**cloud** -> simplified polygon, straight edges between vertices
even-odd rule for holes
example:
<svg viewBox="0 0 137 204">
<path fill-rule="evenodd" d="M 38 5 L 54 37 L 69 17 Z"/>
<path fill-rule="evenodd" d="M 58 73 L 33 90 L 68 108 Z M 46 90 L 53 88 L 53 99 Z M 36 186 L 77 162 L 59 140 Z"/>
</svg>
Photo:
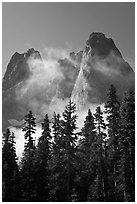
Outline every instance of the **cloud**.
<svg viewBox="0 0 137 204">
<path fill-rule="evenodd" d="M 28 92 L 26 91 L 30 91 L 32 94 L 33 96 L 34 92 L 35 92 L 37 96 L 37 92 L 41 90 L 41 93 L 45 88 L 49 88 L 54 81 L 54 83 L 57 81 L 61 80 L 63 77 L 63 75 L 59 68 L 58 63 L 55 61 L 50 60 L 46 60 L 36 59 L 32 57 L 30 57 L 27 62 L 29 66 L 30 71 L 30 75 L 29 79 L 25 82 L 25 84 L 20 91 L 21 91 L 21 96 L 23 96 Z"/>
<path fill-rule="evenodd" d="M 24 144 L 25 140 L 24 138 L 24 134 L 20 128 L 12 127 L 10 127 L 10 131 L 13 132 L 14 132 L 15 136 L 15 140 L 16 144 L 15 143 L 17 157 L 20 158 L 21 158 L 24 148 Z"/>
<path fill-rule="evenodd" d="M 90 103 L 96 103 L 100 104 L 106 101 L 107 95 L 108 90 L 111 84 L 112 84 L 116 87 L 119 98 L 122 98 L 124 91 L 125 91 L 131 88 L 134 88 L 134 73 L 132 69 L 127 62 L 124 61 L 123 58 L 118 57 L 113 51 L 111 52 L 110 52 L 108 56 L 104 58 L 102 58 L 98 56 L 92 56 L 88 55 L 83 58 L 83 62 L 81 64 L 80 72 L 78 77 L 76 83 L 73 93 L 75 98 L 79 97 L 78 98 L 78 103 L 84 100 L 85 104 Z"/>
<path fill-rule="evenodd" d="M 58 104 L 65 104 L 65 100 L 70 97 L 77 75 L 76 64 L 69 54 L 68 50 L 49 48 L 45 48 L 43 51 L 43 59 L 39 58 L 36 58 L 34 54 L 30 56 L 27 62 L 30 74 L 28 79 L 21 83 L 16 89 L 16 99 L 20 105 L 20 106 L 24 107 L 24 111 L 26 112 L 31 109 L 33 111 L 38 115 L 43 116 L 51 111 L 56 111 L 57 107 L 54 102 L 56 97 L 56 103 L 58 100 Z M 64 107 L 64 105 L 61 106 Z"/>
<path fill-rule="evenodd" d="M 10 125 L 14 126 L 15 127 L 21 127 L 24 123 L 24 119 L 20 121 L 13 119 L 9 119 L 8 121 Z"/>
<path fill-rule="evenodd" d="M 42 57 L 45 59 L 54 61 L 58 61 L 60 59 L 69 58 L 70 49 L 66 49 L 60 48 L 56 49 L 58 48 L 46 47 L 42 52 Z"/>
<path fill-rule="evenodd" d="M 18 156 L 19 161 L 21 160 L 22 154 L 24 150 L 25 139 L 24 138 L 24 133 L 21 128 L 11 127 L 13 126 L 9 127 L 11 132 L 14 132 L 15 138 L 16 145 L 15 143 L 17 158 Z M 37 144 L 38 140 L 38 139 L 41 135 L 42 129 L 41 131 L 41 126 L 38 124 L 37 123 L 36 132 L 35 134 L 32 134 L 33 139 L 35 140 L 35 144 Z"/>
<path fill-rule="evenodd" d="M 44 109 L 47 110 L 48 108 L 49 103 L 51 102 L 52 98 L 56 93 L 57 85 L 63 78 L 64 77 L 61 71 L 58 62 L 54 59 L 54 55 L 52 60 L 52 58 L 51 57 L 43 60 L 39 59 L 35 59 L 33 55 L 32 57 L 29 58 L 27 62 L 29 67 L 30 75 L 28 79 L 23 83 L 21 87 L 19 87 L 16 91 L 17 100 L 21 103 L 25 105 L 30 109 L 34 110 L 38 114 L 45 114 L 45 111 L 42 113 Z"/>
</svg>

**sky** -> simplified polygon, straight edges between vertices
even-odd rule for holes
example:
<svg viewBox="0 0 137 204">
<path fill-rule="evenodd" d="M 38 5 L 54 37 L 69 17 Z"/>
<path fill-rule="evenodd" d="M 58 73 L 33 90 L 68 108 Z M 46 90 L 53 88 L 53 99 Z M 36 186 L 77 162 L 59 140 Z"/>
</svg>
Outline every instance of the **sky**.
<svg viewBox="0 0 137 204">
<path fill-rule="evenodd" d="M 23 53 L 32 47 L 41 52 L 45 47 L 54 48 L 58 48 L 69 49 L 76 52 L 77 51 L 83 49 L 89 36 L 93 32 L 103 32 L 107 37 L 111 37 L 122 54 L 124 59 L 134 68 L 135 60 L 135 4 L 132 2 L 105 2 L 57 2 L 3 2 L 2 5 L 2 73 L 4 74 L 7 66 L 12 56 L 15 52 Z"/>
</svg>

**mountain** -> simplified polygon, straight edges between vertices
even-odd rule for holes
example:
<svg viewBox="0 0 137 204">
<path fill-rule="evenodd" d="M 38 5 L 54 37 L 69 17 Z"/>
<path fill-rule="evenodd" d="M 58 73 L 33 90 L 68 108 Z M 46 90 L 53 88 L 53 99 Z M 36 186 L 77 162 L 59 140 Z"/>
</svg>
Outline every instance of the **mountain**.
<svg viewBox="0 0 137 204">
<path fill-rule="evenodd" d="M 39 52 L 34 50 L 33 48 L 31 49 L 29 49 L 26 53 L 20 54 L 17 52 L 12 56 L 10 61 L 7 67 L 7 69 L 3 78 L 2 85 L 3 91 L 11 88 L 22 81 L 28 78 L 29 76 L 29 71 L 27 61 L 31 55 L 32 56 L 35 58 L 42 59 Z"/>
<path fill-rule="evenodd" d="M 130 88 L 134 89 L 134 72 L 128 63 L 123 59 L 122 55 L 111 38 L 107 38 L 103 33 L 94 32 L 89 37 L 83 50 L 77 53 L 71 52 L 66 58 L 56 61 L 51 61 L 47 59 L 42 59 L 40 53 L 32 48 L 23 54 L 15 53 L 12 57 L 7 67 L 7 69 L 3 78 L 2 87 L 2 124 L 3 130 L 10 125 L 17 126 L 21 126 L 25 114 L 31 109 L 37 116 L 39 121 L 41 120 L 46 112 L 52 115 L 53 111 L 61 111 L 67 99 L 71 98 L 76 103 L 79 110 L 87 108 L 89 104 L 100 104 L 105 102 L 106 98 L 106 94 L 110 84 L 114 84 L 118 91 L 120 99 L 125 91 Z"/>
<path fill-rule="evenodd" d="M 121 99 L 124 93 L 128 89 L 134 89 L 134 72 L 128 63 L 123 59 L 122 55 L 111 38 L 107 38 L 103 33 L 93 32 L 89 37 L 86 43 L 83 53 L 79 74 L 76 81 L 74 89 L 72 93 L 72 97 L 73 101 L 77 104 L 77 108 L 80 109 L 84 108 L 88 108 L 88 105 L 93 104 L 101 104 L 106 101 L 107 93 L 109 87 L 112 83 L 117 89 L 119 98 Z"/>
<path fill-rule="evenodd" d="M 26 53 L 20 54 L 16 52 L 12 57 L 7 67 L 7 69 L 3 78 L 2 85 L 2 119 L 3 117 L 2 124 L 3 130 L 10 125 L 16 126 L 20 127 L 22 124 L 22 120 L 27 112 L 31 109 L 36 114 L 38 118 L 43 117 L 46 110 L 48 113 L 48 108 L 50 103 L 54 104 L 54 100 L 57 100 L 57 98 L 65 99 L 66 98 L 70 98 L 79 71 L 82 55 L 81 51 L 76 54 L 72 51 L 68 57 L 69 58 L 60 59 L 56 62 L 51 62 L 47 60 L 45 64 L 39 52 L 31 48 Z M 54 66 L 57 66 L 57 69 L 55 70 Z M 53 65 L 49 64 L 53 63 Z"/>
<path fill-rule="evenodd" d="M 16 96 L 16 92 L 17 88 L 21 87 L 25 81 L 29 78 L 30 74 L 30 73 L 27 61 L 30 57 L 30 56 L 34 56 L 32 57 L 42 60 L 40 53 L 32 48 L 33 49 L 29 49 L 26 53 L 20 54 L 17 52 L 12 56 L 10 61 L 7 67 L 7 69 L 3 78 L 2 83 L 2 125 L 3 129 L 10 125 L 8 121 L 8 120 L 13 119 L 21 120 L 25 110 L 25 108 L 20 105 L 18 101 Z"/>
</svg>

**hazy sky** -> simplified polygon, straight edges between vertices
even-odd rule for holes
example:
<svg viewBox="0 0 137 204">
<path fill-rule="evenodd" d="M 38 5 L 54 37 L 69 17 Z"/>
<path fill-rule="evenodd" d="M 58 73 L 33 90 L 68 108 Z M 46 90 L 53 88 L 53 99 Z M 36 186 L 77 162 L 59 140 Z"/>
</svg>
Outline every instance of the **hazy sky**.
<svg viewBox="0 0 137 204">
<path fill-rule="evenodd" d="M 29 48 L 33 47 L 38 50 L 42 51 L 44 47 L 64 48 L 71 47 L 75 51 L 82 49 L 85 45 L 86 41 L 91 33 L 96 31 L 105 33 L 107 37 L 111 37 L 121 52 L 124 58 L 128 61 L 130 65 L 134 68 L 135 42 L 135 4 L 132 2 L 128 3 L 122 2 L 124 3 L 117 2 L 113 3 L 87 2 L 89 3 L 79 2 L 76 3 L 72 2 L 67 3 L 67 2 L 60 3 L 56 2 L 44 2 L 40 3 L 34 2 L 30 3 L 26 2 L 22 3 L 14 3 L 3 3 L 2 14 L 2 36 L 3 44 L 2 46 L 3 50 L 3 54 L 2 58 L 3 62 L 3 74 L 11 57 L 16 51 L 21 53 L 25 52 Z"/>
</svg>

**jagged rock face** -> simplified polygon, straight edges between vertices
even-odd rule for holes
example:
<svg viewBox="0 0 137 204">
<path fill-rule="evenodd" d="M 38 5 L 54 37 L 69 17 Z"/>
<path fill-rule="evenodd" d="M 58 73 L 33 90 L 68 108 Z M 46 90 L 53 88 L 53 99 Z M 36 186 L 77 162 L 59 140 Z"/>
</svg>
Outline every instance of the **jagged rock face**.
<svg viewBox="0 0 137 204">
<path fill-rule="evenodd" d="M 77 105 L 77 109 L 87 108 L 88 105 L 92 103 L 100 104 L 105 102 L 107 97 L 107 91 L 111 83 L 117 88 L 119 97 L 121 98 L 123 94 L 127 89 L 134 88 L 134 73 L 132 69 L 128 63 L 124 61 L 120 52 L 116 46 L 111 38 L 106 38 L 104 34 L 100 33 L 92 33 L 87 41 L 86 46 L 84 50 L 79 75 L 76 82 L 74 89 L 72 93 L 72 99 Z"/>
<path fill-rule="evenodd" d="M 60 67 L 64 76 L 64 78 L 59 84 L 58 89 L 61 91 L 59 91 L 62 96 L 61 98 L 70 98 L 76 81 L 77 77 L 79 73 L 81 61 L 82 59 L 83 51 L 81 51 L 75 54 L 74 52 L 70 53 L 70 58 L 68 59 L 63 59 L 59 60 Z"/>
<path fill-rule="evenodd" d="M 86 54 L 88 53 L 91 48 L 91 56 L 95 56 L 96 55 L 102 57 L 100 58 L 104 58 L 107 57 L 110 52 L 111 51 L 113 50 L 118 57 L 122 57 L 121 53 L 120 52 L 115 45 L 112 39 L 110 38 L 106 38 L 106 37 L 103 33 L 93 32 L 89 37 L 89 39 L 87 41 L 85 50 Z"/>
<path fill-rule="evenodd" d="M 30 72 L 29 70 L 27 61 L 30 56 L 33 56 L 34 58 L 41 59 L 40 53 L 32 48 L 33 49 L 29 49 L 26 53 L 20 54 L 16 52 L 12 57 L 7 67 L 6 73 L 5 74 L 3 78 L 2 85 L 2 116 L 3 120 L 2 121 L 2 126 L 4 130 L 9 124 L 8 121 L 10 119 L 16 119 L 21 120 L 25 110 L 26 110 L 26 107 L 21 106 L 18 102 L 16 98 L 16 90 L 25 83 L 25 81 L 29 78 Z"/>
<path fill-rule="evenodd" d="M 20 54 L 17 52 L 13 55 L 7 67 L 7 69 L 3 79 L 2 86 L 3 90 L 6 90 L 12 87 L 22 81 L 27 79 L 29 76 L 29 70 L 28 66 L 27 61 L 28 58 L 33 55 L 33 57 L 40 59 L 41 59 L 40 53 L 32 48 L 33 49 L 29 49 L 26 53 Z"/>
</svg>

